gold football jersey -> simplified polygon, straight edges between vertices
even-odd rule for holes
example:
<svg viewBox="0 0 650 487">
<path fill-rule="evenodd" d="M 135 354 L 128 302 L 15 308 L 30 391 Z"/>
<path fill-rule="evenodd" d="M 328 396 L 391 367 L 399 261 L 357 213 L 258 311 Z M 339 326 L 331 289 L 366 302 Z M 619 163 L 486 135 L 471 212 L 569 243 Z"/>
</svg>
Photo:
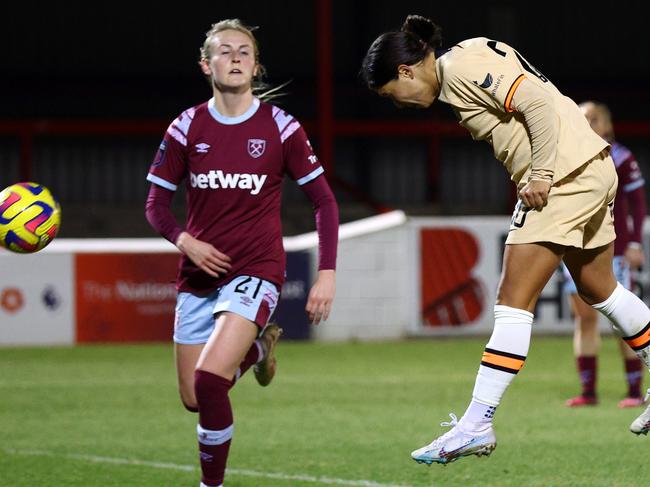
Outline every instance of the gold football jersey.
<svg viewBox="0 0 650 487">
<path fill-rule="evenodd" d="M 436 59 L 436 71 L 441 89 L 438 99 L 452 106 L 462 126 L 469 130 L 474 140 L 485 140 L 492 145 L 495 157 L 503 163 L 515 183 L 526 182 L 531 170 L 532 156 L 532 144 L 524 116 L 515 110 L 513 99 L 520 84 L 526 79 L 545 91 L 544 98 L 552 102 L 558 126 L 553 182 L 559 181 L 591 159 L 609 145 L 592 130 L 576 103 L 561 93 L 548 79 L 513 48 L 504 43 L 481 37 L 466 40 L 454 46 Z"/>
</svg>

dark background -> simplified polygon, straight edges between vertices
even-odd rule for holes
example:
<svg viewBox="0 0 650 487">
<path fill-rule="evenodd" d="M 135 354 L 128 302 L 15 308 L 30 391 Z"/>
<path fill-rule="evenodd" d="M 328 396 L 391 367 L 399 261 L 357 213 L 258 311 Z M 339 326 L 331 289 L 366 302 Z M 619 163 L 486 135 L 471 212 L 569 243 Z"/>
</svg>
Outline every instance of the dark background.
<svg viewBox="0 0 650 487">
<path fill-rule="evenodd" d="M 318 152 L 318 65 L 322 60 L 317 47 L 318 1 L 231 1 L 164 3 L 155 2 L 104 2 L 74 6 L 65 2 L 10 4 L 3 15 L 0 90 L 0 187 L 21 179 L 25 153 L 25 130 L 19 125 L 69 120 L 83 124 L 101 121 L 146 121 L 160 124 L 161 132 L 135 133 L 131 129 L 88 135 L 73 127 L 64 133 L 43 129 L 31 134 L 30 177 L 49 186 L 60 197 L 67 219 L 61 234 L 67 236 L 153 236 L 141 214 L 147 187 L 144 176 L 166 125 L 185 109 L 204 101 L 212 95 L 197 66 L 199 48 L 212 22 L 237 16 L 248 24 L 261 26 L 256 34 L 272 85 L 290 81 L 280 105 L 304 123 Z M 643 166 L 650 157 L 648 113 L 650 106 L 650 43 L 642 2 L 617 2 L 602 10 L 586 2 L 503 2 L 351 1 L 335 0 L 326 2 L 332 8 L 333 112 L 336 120 L 368 121 L 433 120 L 454 123 L 450 108 L 440 103 L 421 111 L 398 110 L 363 87 L 357 77 L 360 62 L 373 39 L 382 32 L 398 28 L 407 14 L 416 13 L 429 17 L 442 26 L 446 46 L 470 37 L 484 36 L 510 43 L 567 95 L 578 101 L 595 99 L 608 103 L 621 130 L 619 138 L 634 150 Z M 336 137 L 330 172 L 331 182 L 341 203 L 343 221 L 374 213 L 378 205 L 403 208 L 414 214 L 470 214 L 511 212 L 511 183 L 487 146 L 473 143 L 468 135 L 441 138 L 433 156 L 429 137 L 372 135 Z M 298 190 L 287 184 L 285 216 L 288 234 L 308 230 L 313 226 L 308 203 Z M 181 215 L 182 198 L 177 198 L 177 210 Z"/>
<path fill-rule="evenodd" d="M 277 83 L 293 80 L 284 104 L 299 118 L 315 117 L 315 75 L 319 57 L 316 46 L 316 1 L 222 1 L 174 3 L 165 7 L 157 2 L 102 2 L 72 7 L 65 2 L 21 3 L 11 5 L 12 14 L 3 20 L 3 76 L 0 81 L 4 100 L 0 109 L 3 117 L 173 118 L 183 108 L 203 101 L 211 94 L 197 67 L 198 51 L 211 24 L 225 18 L 239 17 L 250 25 L 260 26 L 256 33 L 270 81 Z M 356 1 L 331 1 L 334 30 L 335 114 L 342 117 L 398 116 L 391 105 L 375 101 L 357 81 L 356 74 L 368 46 L 380 33 L 398 28 L 408 13 L 426 15 L 442 26 L 446 45 L 475 36 L 490 37 L 513 45 L 569 96 L 579 99 L 592 95 L 611 105 L 618 118 L 644 119 L 649 105 L 650 60 L 647 16 L 643 14 L 643 2 L 616 2 L 604 10 L 585 2 L 504 2 Z M 447 110 L 433 110 L 438 116 L 448 116 Z"/>
</svg>

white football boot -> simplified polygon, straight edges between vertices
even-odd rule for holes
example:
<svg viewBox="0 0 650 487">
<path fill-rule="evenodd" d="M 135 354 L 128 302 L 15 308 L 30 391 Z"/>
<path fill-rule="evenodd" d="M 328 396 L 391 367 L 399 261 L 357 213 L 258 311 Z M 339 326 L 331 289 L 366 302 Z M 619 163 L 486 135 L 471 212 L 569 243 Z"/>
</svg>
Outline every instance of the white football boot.
<svg viewBox="0 0 650 487">
<path fill-rule="evenodd" d="M 642 434 L 647 435 L 650 430 L 650 405 L 648 405 L 644 412 L 640 415 L 631 423 L 630 427 L 630 431 L 638 435 Z M 650 396 L 650 388 L 645 397 L 646 402 Z"/>
<path fill-rule="evenodd" d="M 451 422 L 442 422 L 440 426 L 453 427 L 448 432 L 436 439 L 428 445 L 416 450 L 411 453 L 411 457 L 418 463 L 424 463 L 428 465 L 435 463 L 445 464 L 453 462 L 462 457 L 473 455 L 480 456 L 489 456 L 496 447 L 496 439 L 494 431 L 490 423 L 481 431 L 464 431 L 458 424 L 457 417 L 450 412 Z"/>
</svg>

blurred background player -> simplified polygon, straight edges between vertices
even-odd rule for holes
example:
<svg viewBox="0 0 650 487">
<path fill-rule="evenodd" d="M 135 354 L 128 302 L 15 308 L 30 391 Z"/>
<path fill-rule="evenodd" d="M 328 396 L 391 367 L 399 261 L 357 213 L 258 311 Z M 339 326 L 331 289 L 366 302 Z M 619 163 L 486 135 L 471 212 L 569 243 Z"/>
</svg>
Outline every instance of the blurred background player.
<svg viewBox="0 0 650 487">
<path fill-rule="evenodd" d="M 306 309 L 311 321 L 316 324 L 328 318 L 335 292 L 335 267 L 338 232 L 338 208 L 318 160 L 299 122 L 279 108 L 264 102 L 254 95 L 254 85 L 263 73 L 257 43 L 251 29 L 235 18 L 213 24 L 201 49 L 200 67 L 212 87 L 213 98 L 184 112 L 169 125 L 147 178 L 152 183 L 146 206 L 147 219 L 160 234 L 178 247 L 182 253 L 177 283 L 178 292 L 174 336 L 180 396 L 187 410 L 199 412 L 198 437 L 203 487 L 221 487 L 233 431 L 233 417 L 228 391 L 251 365 L 260 385 L 268 385 L 275 372 L 274 347 L 281 330 L 275 325 L 267 325 L 277 303 L 285 274 L 285 255 L 282 242 L 281 209 L 282 178 L 287 174 L 296 181 L 313 203 L 318 234 L 320 258 L 318 276 L 309 293 Z M 182 229 L 172 215 L 170 206 L 174 192 L 184 179 L 187 191 L 187 224 Z"/>
<path fill-rule="evenodd" d="M 592 130 L 577 105 L 557 89 L 548 79 L 513 48 L 501 42 L 481 37 L 465 40 L 441 51 L 441 29 L 430 20 L 420 16 L 408 16 L 400 30 L 382 34 L 371 45 L 363 61 L 361 73 L 370 89 L 382 96 L 390 98 L 399 106 L 428 107 L 437 99 L 451 105 L 462 126 L 469 130 L 474 140 L 487 140 L 517 186 L 519 200 L 515 208 L 505 246 L 502 271 L 494 311 L 495 325 L 480 364 L 471 401 L 460 422 L 451 414 L 450 430 L 429 444 L 412 452 L 411 457 L 419 463 L 448 463 L 468 455 L 489 455 L 497 445 L 492 425 L 494 413 L 509 385 L 524 364 L 529 348 L 535 305 L 541 292 L 563 259 L 569 269 L 582 299 L 609 318 L 618 334 L 629 343 L 650 368 L 650 310 L 637 296 L 616 282 L 612 267 L 615 234 L 612 211 L 617 185 L 617 176 L 607 143 Z M 631 424 L 630 431 L 639 434 L 650 431 L 650 407 Z"/>
<path fill-rule="evenodd" d="M 630 150 L 616 141 L 610 111 L 606 105 L 591 100 L 580 104 L 580 108 L 595 132 L 611 144 L 611 155 L 616 167 L 619 182 L 614 207 L 614 219 L 616 235 L 613 264 L 616 280 L 628 289 L 632 289 L 632 279 L 631 270 L 637 270 L 645 263 L 641 240 L 642 225 L 646 214 L 645 192 L 645 183 L 636 159 Z M 595 404 L 598 402 L 596 389 L 597 377 L 597 357 L 600 346 L 600 335 L 598 327 L 598 313 L 580 298 L 574 283 L 567 268 L 563 264 L 562 269 L 566 280 L 565 291 L 570 294 L 572 308 L 575 316 L 574 352 L 582 388 L 582 394 L 566 401 L 566 405 L 572 407 Z M 641 390 L 643 365 L 632 349 L 621 339 L 619 343 L 624 362 L 626 379 L 628 388 L 627 396 L 618 403 L 620 408 L 641 406 L 644 402 Z"/>
</svg>

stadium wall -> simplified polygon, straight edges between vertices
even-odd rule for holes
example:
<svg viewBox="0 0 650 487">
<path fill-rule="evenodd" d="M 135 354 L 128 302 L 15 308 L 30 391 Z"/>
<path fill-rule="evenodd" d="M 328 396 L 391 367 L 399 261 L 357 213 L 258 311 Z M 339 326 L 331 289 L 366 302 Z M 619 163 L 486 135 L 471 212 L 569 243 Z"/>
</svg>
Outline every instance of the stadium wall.
<svg viewBox="0 0 650 487">
<path fill-rule="evenodd" d="M 381 221 L 381 216 L 374 221 L 365 220 L 367 231 L 351 236 L 343 234 L 340 241 L 337 276 L 337 294 L 330 321 L 314 329 L 315 338 L 323 340 L 377 340 L 421 336 L 489 335 L 493 325 L 493 309 L 501 266 L 501 257 L 510 219 L 506 216 L 411 218 L 399 221 L 380 229 L 373 229 L 373 223 Z M 535 328 L 537 333 L 570 333 L 573 326 L 566 297 L 562 295 L 560 273 L 552 277 L 542 294 L 536 312 Z M 316 259 L 316 250 L 312 249 L 314 263 Z"/>
<path fill-rule="evenodd" d="M 288 339 L 313 339 L 326 341 L 394 339 L 411 336 L 443 336 L 488 335 L 492 328 L 492 308 L 498 283 L 502 251 L 509 224 L 509 217 L 463 217 L 407 218 L 403 212 L 397 211 L 341 225 L 337 277 L 337 293 L 330 320 L 319 326 L 310 326 L 303 311 L 311 283 L 317 271 L 318 239 L 315 232 L 283 239 L 289 262 L 277 319 L 287 330 Z M 94 342 L 169 341 L 172 333 L 175 295 L 173 282 L 178 258 L 177 248 L 162 239 L 58 239 L 38 254 L 20 255 L 0 250 L 0 345 L 60 345 Z M 573 327 L 566 297 L 561 294 L 561 277 L 556 273 L 544 290 L 536 311 L 534 333 L 572 333 Z M 645 270 L 637 276 L 638 290 L 642 295 L 650 282 L 650 273 Z M 650 249 L 650 227 L 648 218 L 644 230 L 644 249 Z M 602 330 L 609 331 L 608 323 L 601 319 Z"/>
<path fill-rule="evenodd" d="M 388 215 L 361 220 L 357 233 L 351 234 L 341 231 L 337 263 L 337 292 L 330 319 L 314 329 L 314 338 L 322 340 L 345 340 L 392 339 L 404 336 L 409 322 L 409 310 L 412 305 L 412 285 L 410 281 L 409 228 L 402 212 L 394 212 Z M 317 251 L 313 250 L 313 263 L 317 262 Z"/>
</svg>

